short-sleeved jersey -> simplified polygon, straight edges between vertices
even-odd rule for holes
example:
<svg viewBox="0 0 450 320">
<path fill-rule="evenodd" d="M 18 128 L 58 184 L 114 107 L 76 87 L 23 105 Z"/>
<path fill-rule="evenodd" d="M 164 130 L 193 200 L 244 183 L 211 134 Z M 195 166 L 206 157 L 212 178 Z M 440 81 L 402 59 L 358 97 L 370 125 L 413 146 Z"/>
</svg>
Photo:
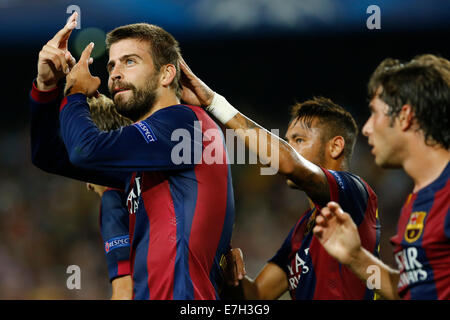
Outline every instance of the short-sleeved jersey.
<svg viewBox="0 0 450 320">
<path fill-rule="evenodd" d="M 352 272 L 329 255 L 312 232 L 317 214 L 320 214 L 320 206 L 311 202 L 311 208 L 306 211 L 291 230 L 278 252 L 268 261 L 276 264 L 283 269 L 287 276 L 291 298 L 297 300 L 328 299 L 332 300 L 349 299 L 374 299 L 374 292 L 366 287 L 365 283 L 355 276 Z M 330 189 L 330 201 L 338 202 L 344 210 L 349 213 L 357 226 L 363 247 L 378 256 L 380 232 L 376 195 L 369 185 L 357 176 L 347 172 L 340 172 L 322 169 L 327 178 Z"/>
<path fill-rule="evenodd" d="M 86 97 L 81 94 L 73 94 L 63 99 L 60 109 L 54 106 L 56 99 L 48 93 L 39 92 L 33 87 L 31 97 L 33 163 L 46 171 L 97 184 L 124 189 L 126 194 L 126 203 L 130 216 L 130 261 L 133 280 L 133 295 L 135 299 L 217 299 L 222 276 L 220 262 L 223 256 L 229 249 L 234 218 L 234 199 L 231 176 L 223 134 L 215 122 L 199 107 L 180 105 L 170 106 L 157 111 L 147 118 L 132 125 L 108 132 L 100 131 L 91 120 Z"/>
<path fill-rule="evenodd" d="M 417 299 L 421 300 L 438 299 L 450 300 L 450 163 L 436 180 L 424 188 L 409 195 L 402 209 L 397 228 L 397 234 L 391 238 L 391 242 L 394 246 L 394 256 L 400 271 L 400 278 L 398 286 L 398 294 L 404 299 Z"/>
<path fill-rule="evenodd" d="M 110 282 L 117 277 L 131 274 L 130 261 L 129 221 L 129 214 L 125 204 L 125 195 L 123 191 L 118 189 L 109 188 L 104 191 L 101 199 L 100 212 L 100 230 L 103 241 L 107 264 Z"/>
</svg>

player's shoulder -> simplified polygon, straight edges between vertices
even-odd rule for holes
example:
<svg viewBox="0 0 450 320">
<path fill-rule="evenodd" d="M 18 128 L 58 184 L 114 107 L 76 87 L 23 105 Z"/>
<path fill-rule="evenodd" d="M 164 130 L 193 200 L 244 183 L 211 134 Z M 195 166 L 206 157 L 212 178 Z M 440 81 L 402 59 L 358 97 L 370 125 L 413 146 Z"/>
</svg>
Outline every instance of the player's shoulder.
<svg viewBox="0 0 450 320">
<path fill-rule="evenodd" d="M 376 207 L 377 201 L 377 196 L 375 192 L 369 184 L 363 179 L 359 176 L 353 173 L 346 171 L 339 171 L 327 170 L 329 175 L 333 177 L 335 187 L 337 187 L 337 191 L 339 195 L 339 200 L 345 202 L 345 198 L 351 202 L 356 202 L 359 200 L 363 203 L 370 203 Z"/>
<path fill-rule="evenodd" d="M 448 162 L 446 166 L 442 172 L 437 179 L 432 182 L 428 187 L 429 190 L 430 188 L 433 192 L 437 192 L 441 190 L 450 190 L 450 162 Z"/>
<path fill-rule="evenodd" d="M 443 208 L 443 204 L 447 203 L 447 207 L 448 207 L 450 200 L 450 162 L 444 169 L 439 176 L 432 182 L 418 191 L 414 192 L 415 198 L 414 202 L 423 202 L 427 201 L 430 203 L 438 203 L 438 206 Z"/>
<path fill-rule="evenodd" d="M 348 171 L 337 171 L 333 170 L 325 169 L 334 179 L 340 188 L 344 190 L 350 186 L 356 187 L 364 189 L 368 192 L 373 191 L 369 184 L 363 179 L 359 176 L 355 174 Z"/>
<path fill-rule="evenodd" d="M 168 117 L 173 117 L 177 118 L 189 116 L 195 116 L 197 112 L 206 112 L 200 107 L 190 106 L 182 104 L 177 104 L 179 105 L 174 105 L 163 108 L 159 110 L 152 114 L 149 118 Z"/>
<path fill-rule="evenodd" d="M 185 105 L 174 105 L 162 108 L 158 110 L 144 120 L 137 123 L 142 123 L 144 122 L 154 128 L 166 129 L 185 128 L 193 127 L 198 118 L 193 110 Z M 135 126 L 139 124 L 134 124 Z"/>
</svg>

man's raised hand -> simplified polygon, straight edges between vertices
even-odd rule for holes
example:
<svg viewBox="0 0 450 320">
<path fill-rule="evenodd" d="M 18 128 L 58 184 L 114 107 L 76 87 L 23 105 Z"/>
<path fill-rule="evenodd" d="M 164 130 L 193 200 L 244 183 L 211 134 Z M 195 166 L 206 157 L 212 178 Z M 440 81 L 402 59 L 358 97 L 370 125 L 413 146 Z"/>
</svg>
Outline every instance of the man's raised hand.
<svg viewBox="0 0 450 320">
<path fill-rule="evenodd" d="M 36 80 L 38 90 L 50 90 L 56 87 L 59 80 L 65 76 L 75 64 L 75 60 L 68 50 L 68 40 L 77 23 L 77 12 L 74 12 L 65 25 L 52 39 L 47 42 L 39 53 L 38 66 L 38 74 Z"/>
<path fill-rule="evenodd" d="M 84 50 L 78 62 L 72 69 L 66 77 L 66 82 L 65 95 L 77 93 L 81 93 L 89 97 L 93 96 L 97 94 L 97 90 L 100 85 L 101 81 L 99 77 L 93 77 L 89 70 L 89 65 L 92 60 L 91 60 L 90 56 L 92 52 L 94 45 L 92 41 Z"/>
<path fill-rule="evenodd" d="M 205 107 L 210 105 L 212 103 L 214 92 L 202 81 L 194 74 L 181 56 L 180 57 L 181 80 L 182 90 L 182 94 L 181 99 L 187 104 L 201 106 Z"/>
</svg>

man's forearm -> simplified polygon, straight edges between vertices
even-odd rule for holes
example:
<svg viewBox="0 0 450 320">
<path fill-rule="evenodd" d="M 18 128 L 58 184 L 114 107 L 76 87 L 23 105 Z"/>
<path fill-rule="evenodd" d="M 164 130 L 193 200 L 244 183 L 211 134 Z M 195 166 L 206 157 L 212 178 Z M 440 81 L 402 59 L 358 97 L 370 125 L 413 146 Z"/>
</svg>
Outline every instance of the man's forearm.
<svg viewBox="0 0 450 320">
<path fill-rule="evenodd" d="M 87 182 L 118 188 L 124 188 L 124 183 L 121 174 L 116 174 L 112 175 L 107 172 L 96 172 L 75 167 L 71 163 L 65 146 L 60 136 L 59 115 L 59 106 L 61 101 L 58 99 L 59 95 L 59 90 L 55 89 L 50 91 L 41 92 L 33 82 L 33 86 L 30 95 L 31 124 L 30 125 L 31 147 L 32 163 L 39 168 L 49 173 L 55 174 Z"/>
<path fill-rule="evenodd" d="M 242 289 L 243 297 L 246 300 L 258 300 L 262 299 L 260 295 L 258 290 L 257 283 L 249 277 L 245 276 L 240 282 L 240 285 Z"/>
<path fill-rule="evenodd" d="M 291 174 L 294 170 L 294 162 L 299 161 L 299 163 L 302 159 L 292 147 L 285 141 L 267 130 L 245 116 L 241 113 L 237 113 L 234 117 L 225 124 L 226 127 L 234 130 L 237 137 L 243 142 L 244 142 L 246 147 L 257 155 L 261 163 L 272 167 L 282 174 L 287 175 Z"/>
<path fill-rule="evenodd" d="M 132 294 L 133 284 L 132 279 L 130 275 L 126 275 L 114 279 L 112 282 L 112 295 L 111 300 L 131 300 L 132 298 Z"/>
<path fill-rule="evenodd" d="M 288 174 L 294 171 L 293 163 L 297 160 L 302 159 L 292 147 L 282 139 L 262 127 L 241 113 L 230 104 L 225 98 L 215 92 L 212 101 L 206 110 L 216 117 L 220 122 L 228 128 L 234 130 L 236 136 L 244 143 L 247 148 L 257 155 L 262 165 L 270 166 L 278 172 L 284 174 Z"/>
<path fill-rule="evenodd" d="M 296 183 L 303 190 L 303 186 L 306 181 L 311 182 L 312 176 L 315 172 L 321 174 L 320 168 L 305 159 L 294 150 L 292 146 L 288 144 L 285 140 L 275 135 L 259 125 L 255 122 L 239 112 L 234 117 L 225 124 L 226 127 L 234 130 L 237 137 L 243 142 L 248 149 L 255 153 L 262 164 L 270 166 L 279 173 L 284 175 Z"/>
<path fill-rule="evenodd" d="M 379 288 L 375 286 L 374 291 L 389 300 L 400 299 L 398 294 L 397 287 L 399 280 L 399 272 L 385 264 L 379 259 L 362 247 L 361 248 L 350 263 L 346 266 L 362 280 L 367 283 L 370 277 L 372 279 L 373 275 L 379 275 Z M 375 274 L 370 267 L 375 267 Z"/>
<path fill-rule="evenodd" d="M 299 188 L 303 190 L 312 198 L 316 201 L 329 200 L 329 189 L 325 175 L 320 168 L 303 157 L 288 143 L 283 139 L 265 129 L 238 111 L 233 107 L 223 98 L 214 104 L 207 108 L 214 116 L 218 115 L 221 122 L 228 128 L 234 130 L 234 134 L 243 142 L 248 149 L 255 153 L 262 164 L 269 166 L 278 173 L 282 174 L 294 182 Z"/>
</svg>

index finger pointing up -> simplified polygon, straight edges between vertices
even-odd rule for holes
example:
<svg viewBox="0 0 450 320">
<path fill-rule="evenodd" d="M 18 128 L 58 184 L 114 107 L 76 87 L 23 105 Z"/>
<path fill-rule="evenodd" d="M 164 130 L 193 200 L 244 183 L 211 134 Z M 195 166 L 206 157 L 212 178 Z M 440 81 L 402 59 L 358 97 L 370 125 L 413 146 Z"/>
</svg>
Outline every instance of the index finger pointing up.
<svg viewBox="0 0 450 320">
<path fill-rule="evenodd" d="M 78 13 L 75 11 L 69 18 L 66 24 L 49 42 L 49 44 L 59 47 L 60 44 L 68 39 L 72 31 L 76 26 L 77 22 Z"/>
<path fill-rule="evenodd" d="M 87 66 L 89 63 L 89 59 L 91 54 L 94 47 L 94 43 L 92 41 L 91 43 L 87 45 L 87 46 L 83 51 L 79 61 L 81 63 L 85 63 Z"/>
</svg>

